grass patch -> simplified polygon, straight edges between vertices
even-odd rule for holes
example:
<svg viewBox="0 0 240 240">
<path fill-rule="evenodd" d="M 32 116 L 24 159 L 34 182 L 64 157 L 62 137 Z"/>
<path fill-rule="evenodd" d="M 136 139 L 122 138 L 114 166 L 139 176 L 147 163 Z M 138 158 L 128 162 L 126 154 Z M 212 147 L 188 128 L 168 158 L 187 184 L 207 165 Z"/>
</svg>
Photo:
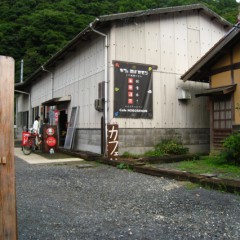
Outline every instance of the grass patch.
<svg viewBox="0 0 240 240">
<path fill-rule="evenodd" d="M 230 164 L 225 160 L 220 157 L 214 156 L 203 156 L 205 157 L 200 157 L 200 160 L 184 161 L 177 164 L 175 168 L 179 170 L 185 171 L 197 174 L 217 174 L 218 176 L 219 177 L 233 179 L 239 179 L 240 181 L 240 168 L 239 166 Z"/>
<path fill-rule="evenodd" d="M 185 187 L 189 190 L 194 190 L 199 188 L 200 186 L 201 188 L 201 185 L 196 183 L 189 182 L 185 182 Z"/>
<path fill-rule="evenodd" d="M 132 170 L 132 166 L 129 165 L 124 163 L 121 163 L 117 165 L 118 170 L 119 169 L 123 169 Z"/>
<path fill-rule="evenodd" d="M 136 159 L 140 157 L 142 155 L 130 153 L 129 152 L 125 152 L 120 156 L 124 158 L 129 158 Z"/>
</svg>

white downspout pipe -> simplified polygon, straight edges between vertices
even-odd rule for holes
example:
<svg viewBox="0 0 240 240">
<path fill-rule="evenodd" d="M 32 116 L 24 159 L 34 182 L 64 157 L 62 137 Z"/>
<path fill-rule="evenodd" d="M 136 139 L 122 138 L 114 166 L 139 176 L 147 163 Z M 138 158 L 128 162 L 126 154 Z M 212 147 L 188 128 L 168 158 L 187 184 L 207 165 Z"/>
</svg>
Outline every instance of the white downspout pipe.
<svg viewBox="0 0 240 240">
<path fill-rule="evenodd" d="M 89 25 L 92 31 L 104 37 L 105 39 L 105 50 L 104 54 L 105 56 L 104 63 L 105 67 L 104 76 L 104 83 L 105 81 L 104 88 L 104 99 L 105 97 L 104 106 L 104 110 L 105 128 L 105 152 L 104 154 L 106 157 L 107 153 L 107 133 L 108 115 L 108 38 L 107 34 L 105 34 L 94 29 L 92 25 L 93 25 L 93 23 L 89 23 L 91 24 Z"/>
<path fill-rule="evenodd" d="M 21 62 L 20 73 L 20 83 L 23 83 L 23 71 L 24 61 L 22 58 Z"/>
</svg>

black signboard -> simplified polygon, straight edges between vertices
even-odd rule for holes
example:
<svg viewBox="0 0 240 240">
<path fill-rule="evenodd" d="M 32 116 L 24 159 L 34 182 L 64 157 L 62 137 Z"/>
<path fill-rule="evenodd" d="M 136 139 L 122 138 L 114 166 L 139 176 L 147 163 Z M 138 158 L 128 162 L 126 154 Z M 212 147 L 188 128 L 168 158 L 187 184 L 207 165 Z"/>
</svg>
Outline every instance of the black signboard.
<svg viewBox="0 0 240 240">
<path fill-rule="evenodd" d="M 149 119 L 153 118 L 153 100 L 152 77 L 152 73 L 153 69 L 157 69 L 157 66 L 135 63 L 131 63 L 118 61 L 114 61 L 114 117 L 119 118 L 145 118 Z"/>
</svg>

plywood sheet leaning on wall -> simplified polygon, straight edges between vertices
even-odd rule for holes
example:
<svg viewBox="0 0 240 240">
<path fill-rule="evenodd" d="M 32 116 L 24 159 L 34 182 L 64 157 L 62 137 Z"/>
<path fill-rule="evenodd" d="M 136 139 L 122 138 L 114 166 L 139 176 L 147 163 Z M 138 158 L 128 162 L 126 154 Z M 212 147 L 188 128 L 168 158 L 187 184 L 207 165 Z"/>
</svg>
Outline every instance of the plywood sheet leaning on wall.
<svg viewBox="0 0 240 240">
<path fill-rule="evenodd" d="M 1 139 L 0 144 L 0 240 L 13 240 L 17 239 L 16 206 L 15 181 L 14 154 L 13 128 L 14 124 L 13 120 L 14 112 L 14 60 L 10 57 L 0 56 L 0 135 Z"/>
</svg>

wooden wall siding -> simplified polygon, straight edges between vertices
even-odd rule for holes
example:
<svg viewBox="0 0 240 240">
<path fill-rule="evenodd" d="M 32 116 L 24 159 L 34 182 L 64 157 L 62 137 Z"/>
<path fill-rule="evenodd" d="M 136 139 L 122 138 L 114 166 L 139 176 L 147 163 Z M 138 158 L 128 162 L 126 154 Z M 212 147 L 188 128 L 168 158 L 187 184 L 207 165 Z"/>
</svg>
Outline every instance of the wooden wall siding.
<svg viewBox="0 0 240 240">
<path fill-rule="evenodd" d="M 239 125 L 240 123 L 240 70 L 236 70 L 235 69 L 234 74 L 235 83 L 237 83 L 237 87 L 234 93 L 234 104 L 235 110 L 234 114 L 235 118 L 234 121 L 235 119 L 234 123 Z"/>
<path fill-rule="evenodd" d="M 234 123 L 239 125 L 240 123 L 240 69 L 234 71 L 234 80 L 236 84 L 237 82 L 237 87 L 234 93 L 234 105 L 235 109 L 234 113 L 235 119 Z M 236 63 L 240 63 L 240 43 L 239 43 L 234 47 L 233 54 L 233 62 Z"/>
<path fill-rule="evenodd" d="M 240 123 L 240 69 L 234 71 L 234 80 L 236 84 L 237 82 L 237 87 L 235 92 L 234 95 L 234 100 L 235 106 L 234 104 L 235 109 L 234 116 L 235 116 L 234 123 L 239 125 Z M 240 43 L 238 43 L 235 47 L 233 51 L 233 62 L 235 63 L 239 63 L 240 61 Z"/>
<path fill-rule="evenodd" d="M 234 47 L 233 52 L 233 63 L 239 63 L 240 61 L 240 43 L 239 43 Z"/>
<path fill-rule="evenodd" d="M 232 84 L 231 77 L 231 72 L 229 71 L 225 71 L 227 72 L 221 72 L 223 73 L 216 74 L 211 77 L 211 87 L 214 88 L 224 86 L 230 85 Z"/>
<path fill-rule="evenodd" d="M 72 106 L 80 106 L 79 123 L 78 121 L 77 127 L 95 128 L 100 126 L 100 119 L 102 115 L 94 109 L 94 101 L 98 96 L 98 82 L 104 81 L 104 38 L 99 37 L 86 46 L 82 46 L 74 52 L 70 54 L 58 65 L 53 69 L 47 69 L 54 73 L 53 96 L 51 90 L 51 74 L 46 72 L 42 79 L 34 84 L 32 88 L 32 106 L 39 106 L 41 103 L 51 99 L 68 95 L 71 95 L 71 103 L 69 106 L 69 112 L 68 116 L 70 119 L 70 111 Z"/>
<path fill-rule="evenodd" d="M 213 69 L 215 69 L 223 67 L 227 65 L 230 65 L 231 63 L 231 57 L 229 53 L 226 54 L 218 60 L 218 61 L 213 67 Z"/>
<path fill-rule="evenodd" d="M 240 124 L 240 70 L 238 70 L 240 69 L 234 70 L 233 76 L 234 80 L 234 83 L 237 84 L 236 91 L 235 89 L 233 101 L 234 103 L 233 107 L 234 111 L 233 115 L 234 117 L 232 123 L 235 124 Z M 233 84 L 232 83 L 231 74 L 231 70 L 229 70 L 211 76 L 211 87 L 216 88 L 214 87 L 219 87 L 229 85 Z M 219 60 L 214 66 L 213 69 L 221 68 L 222 67 L 231 65 L 230 57 L 230 53 L 226 53 L 226 55 L 220 59 Z M 239 63 L 240 61 L 240 43 L 239 43 L 232 49 L 233 55 L 233 63 Z"/>
<path fill-rule="evenodd" d="M 215 30 L 213 29 L 218 29 L 217 25 L 212 21 L 210 21 L 205 17 L 200 17 L 199 22 L 200 20 L 200 29 L 199 29 L 201 34 L 200 35 L 201 48 L 200 49 L 201 55 L 202 55 L 208 51 L 212 46 L 213 41 L 214 42 L 217 42 L 222 36 L 222 31 L 218 32 L 219 31 L 215 32 Z M 213 30 L 215 33 L 213 35 L 212 32 Z"/>
<path fill-rule="evenodd" d="M 109 118 L 112 122 L 117 122 L 121 128 L 182 128 L 187 127 L 191 128 L 200 127 L 209 127 L 209 115 L 207 111 L 207 98 L 195 99 L 194 94 L 209 86 L 206 84 L 189 82 L 184 83 L 180 80 L 180 76 L 190 67 L 225 34 L 224 29 L 204 16 L 195 12 L 187 14 L 185 13 L 177 13 L 158 16 L 151 16 L 145 21 L 136 19 L 134 22 L 122 23 L 113 26 L 110 33 L 110 61 L 111 65 L 110 70 L 110 82 L 109 87 L 110 91 Z M 117 60 L 158 65 L 158 69 L 153 74 L 153 111 L 153 120 L 137 119 L 119 119 L 113 118 L 113 87 L 114 72 L 112 60 Z M 177 91 L 181 88 L 189 90 L 192 94 L 192 100 L 183 102 L 178 100 Z"/>
<path fill-rule="evenodd" d="M 52 90 L 51 83 L 51 74 L 47 72 L 45 72 L 45 74 L 41 80 L 42 81 L 36 81 L 36 82 L 33 86 L 32 84 L 31 93 L 31 103 L 32 107 L 36 107 L 41 105 L 41 103 L 46 101 L 52 98 L 51 88 Z"/>
<path fill-rule="evenodd" d="M 24 112 L 29 110 L 29 95 L 23 94 L 19 95 L 18 96 L 18 102 L 17 100 L 18 106 L 17 105 L 18 112 Z"/>
<path fill-rule="evenodd" d="M 175 71 L 174 72 L 180 75 L 188 68 L 188 57 L 187 53 L 188 49 L 187 36 L 187 26 L 186 28 L 187 23 L 187 19 L 185 16 L 180 13 L 174 18 L 174 33 L 175 37 L 174 46 L 175 52 L 174 57 L 173 61 L 174 60 Z"/>
</svg>

